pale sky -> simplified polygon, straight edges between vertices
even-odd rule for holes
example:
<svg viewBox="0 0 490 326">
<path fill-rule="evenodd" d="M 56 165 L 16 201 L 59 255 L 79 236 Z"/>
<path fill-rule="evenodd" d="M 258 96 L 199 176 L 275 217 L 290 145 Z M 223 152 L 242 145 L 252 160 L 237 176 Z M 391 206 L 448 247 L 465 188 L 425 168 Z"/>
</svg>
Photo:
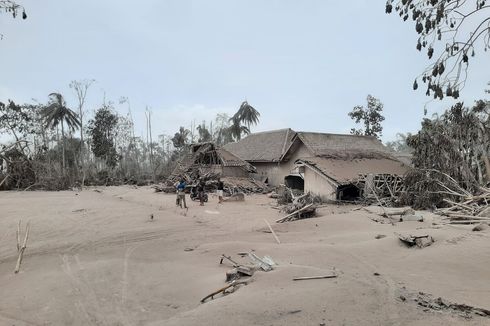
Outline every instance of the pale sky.
<svg viewBox="0 0 490 326">
<path fill-rule="evenodd" d="M 94 79 L 98 82 L 89 90 L 87 110 L 92 111 L 101 105 L 105 91 L 107 100 L 115 101 L 118 112 L 127 113 L 127 106 L 117 104 L 121 95 L 129 98 L 139 135 L 144 134 L 144 110 L 147 105 L 152 108 L 154 138 L 159 134 L 174 134 L 181 125 L 189 128 L 192 121 L 212 120 L 218 112 L 234 113 L 245 99 L 261 113 L 261 122 L 252 131 L 291 127 L 298 131 L 348 133 L 355 123 L 346 115 L 357 104 L 364 105 L 367 93 L 379 98 L 385 104 L 384 141 L 393 140 L 397 132 L 413 132 L 419 129 L 424 107 L 429 100 L 422 90 L 412 91 L 414 77 L 423 71 L 428 62 L 415 48 L 417 37 L 412 23 L 404 23 L 395 15 L 384 14 L 385 0 L 193 0 L 142 0 L 138 1 L 106 0 L 18 0 L 26 8 L 28 20 L 14 19 L 6 13 L 0 14 L 0 32 L 5 36 L 0 42 L 0 101 L 11 99 L 19 103 L 30 102 L 32 98 L 45 103 L 50 92 L 62 92 L 71 108 L 76 109 L 76 97 L 68 85 L 73 79 Z M 472 62 L 469 81 L 460 96 L 468 104 L 485 96 L 486 83 L 490 81 L 488 53 L 481 51 Z M 428 102 L 428 115 L 439 112 L 453 102 Z"/>
</svg>

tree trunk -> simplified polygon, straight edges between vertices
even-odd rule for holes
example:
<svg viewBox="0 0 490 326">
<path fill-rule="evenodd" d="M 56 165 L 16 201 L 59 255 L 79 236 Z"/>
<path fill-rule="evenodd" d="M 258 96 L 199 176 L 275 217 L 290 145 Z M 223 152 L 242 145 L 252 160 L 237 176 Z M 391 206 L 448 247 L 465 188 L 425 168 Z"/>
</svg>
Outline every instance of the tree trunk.
<svg viewBox="0 0 490 326">
<path fill-rule="evenodd" d="M 62 135 L 62 163 L 63 169 L 64 171 L 66 167 L 65 162 L 65 146 L 66 144 L 64 132 L 64 123 L 62 119 L 61 123 Z"/>
</svg>

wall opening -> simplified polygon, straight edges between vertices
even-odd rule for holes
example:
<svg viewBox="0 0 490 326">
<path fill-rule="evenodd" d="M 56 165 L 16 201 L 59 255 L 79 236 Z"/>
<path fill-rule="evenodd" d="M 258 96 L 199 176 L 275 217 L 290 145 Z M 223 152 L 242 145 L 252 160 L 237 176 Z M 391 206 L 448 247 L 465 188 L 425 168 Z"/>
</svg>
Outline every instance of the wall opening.
<svg viewBox="0 0 490 326">
<path fill-rule="evenodd" d="M 285 177 L 285 185 L 290 188 L 304 191 L 304 181 L 302 177 L 291 175 L 289 175 Z"/>
<path fill-rule="evenodd" d="M 337 190 L 337 200 L 352 201 L 354 201 L 360 199 L 360 190 L 356 185 L 352 184 L 346 184 L 348 185 L 343 185 L 338 187 Z"/>
</svg>

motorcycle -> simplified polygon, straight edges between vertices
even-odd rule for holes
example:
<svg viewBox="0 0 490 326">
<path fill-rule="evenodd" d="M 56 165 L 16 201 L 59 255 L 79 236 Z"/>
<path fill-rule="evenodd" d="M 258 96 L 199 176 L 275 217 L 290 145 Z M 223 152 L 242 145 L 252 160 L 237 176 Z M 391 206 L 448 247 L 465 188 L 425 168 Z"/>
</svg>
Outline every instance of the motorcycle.
<svg viewBox="0 0 490 326">
<path fill-rule="evenodd" d="M 198 194 L 197 187 L 192 187 L 191 189 L 190 196 L 191 200 L 196 201 L 200 201 L 199 192 Z M 202 195 L 204 196 L 203 200 L 204 202 L 208 202 L 208 195 L 209 194 L 205 193 Z"/>
</svg>

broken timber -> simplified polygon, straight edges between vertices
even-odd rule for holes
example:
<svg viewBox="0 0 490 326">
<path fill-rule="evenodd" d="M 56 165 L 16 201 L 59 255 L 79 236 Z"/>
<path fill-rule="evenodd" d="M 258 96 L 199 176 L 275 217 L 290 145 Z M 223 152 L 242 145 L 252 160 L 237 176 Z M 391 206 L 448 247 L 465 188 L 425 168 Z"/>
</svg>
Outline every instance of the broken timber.
<svg viewBox="0 0 490 326">
<path fill-rule="evenodd" d="M 315 276 L 305 277 L 299 277 L 293 278 L 293 281 L 305 280 L 322 279 L 332 278 L 336 278 L 339 276 L 335 274 L 332 275 Z"/>
<path fill-rule="evenodd" d="M 200 302 L 203 303 L 209 298 L 214 299 L 214 296 L 221 293 L 225 293 L 226 290 L 233 287 L 233 288 L 238 285 L 241 284 L 247 284 L 247 282 L 241 282 L 233 281 L 233 282 L 224 287 L 217 290 L 208 295 L 202 299 L 201 300 Z"/>
</svg>

